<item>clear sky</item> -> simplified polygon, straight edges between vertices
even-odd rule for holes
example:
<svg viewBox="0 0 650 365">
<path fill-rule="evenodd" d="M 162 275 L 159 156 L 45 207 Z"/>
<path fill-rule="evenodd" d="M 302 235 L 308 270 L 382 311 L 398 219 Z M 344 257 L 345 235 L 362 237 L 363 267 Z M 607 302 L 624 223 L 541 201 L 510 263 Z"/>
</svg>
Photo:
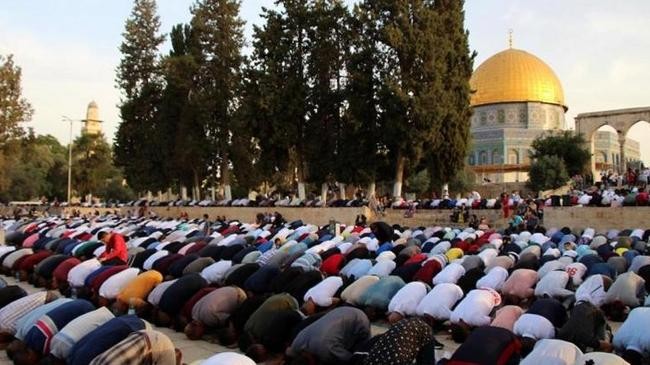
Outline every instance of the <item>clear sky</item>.
<svg viewBox="0 0 650 365">
<path fill-rule="evenodd" d="M 514 46 L 537 55 L 552 67 L 561 80 L 569 109 L 566 119 L 572 124 L 577 113 L 640 106 L 650 106 L 650 1 L 646 0 L 551 0 L 541 1 L 519 0 L 466 0 L 466 26 L 470 33 L 470 45 L 478 54 L 475 67 L 491 55 L 506 48 L 508 29 L 514 29 Z M 111 140 L 119 122 L 118 105 L 120 95 L 114 86 L 114 71 L 120 59 L 118 47 L 122 39 L 123 26 L 132 6 L 132 0 L 40 0 L 20 1 L 0 0 L 0 54 L 13 53 L 17 64 L 23 68 L 23 92 L 35 109 L 34 120 L 28 124 L 39 133 L 55 135 L 64 144 L 68 142 L 69 125 L 61 121 L 62 114 L 78 120 L 84 117 L 86 106 L 92 99 L 98 103 L 105 133 Z M 189 7 L 194 0 L 157 0 L 164 33 L 168 33 L 173 24 L 190 21 Z M 249 40 L 253 24 L 258 23 L 261 6 L 272 6 L 273 0 L 242 0 L 242 18 L 247 21 L 246 34 Z M 630 131 L 629 135 L 642 143 L 642 160 L 650 161 L 650 126 L 640 123 Z M 78 136 L 81 125 L 76 125 L 73 133 Z"/>
</svg>

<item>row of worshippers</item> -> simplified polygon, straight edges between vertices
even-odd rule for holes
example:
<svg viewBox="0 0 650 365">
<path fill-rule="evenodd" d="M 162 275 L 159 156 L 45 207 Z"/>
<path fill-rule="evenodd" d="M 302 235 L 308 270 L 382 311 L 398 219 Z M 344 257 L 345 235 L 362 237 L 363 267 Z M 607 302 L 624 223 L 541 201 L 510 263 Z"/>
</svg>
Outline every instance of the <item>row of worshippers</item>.
<svg viewBox="0 0 650 365">
<path fill-rule="evenodd" d="M 610 350 L 610 340 L 600 324 L 605 314 L 622 320 L 626 309 L 639 306 L 649 268 L 645 245 L 650 231 L 634 230 L 597 235 L 587 228 L 579 237 L 567 229 L 531 234 L 527 232 L 507 237 L 491 232 L 430 228 L 410 230 L 375 223 L 370 228 L 346 227 L 341 236 L 332 237 L 326 229 L 294 222 L 273 231 L 236 222 L 217 229 L 208 244 L 194 239 L 192 224 L 183 223 L 172 230 L 170 221 L 142 221 L 138 223 L 113 221 L 114 231 L 130 232 L 129 248 L 133 267 L 103 266 L 95 259 L 63 265 L 70 257 L 54 267 L 50 276 L 41 270 L 51 255 L 39 262 L 31 275 L 36 282 L 64 290 L 90 288 L 83 295 L 105 305 L 115 300 L 114 307 L 119 314 L 129 307 L 144 317 L 148 315 L 157 323 L 187 330 L 189 338 L 199 338 L 205 330 L 217 327 L 220 340 L 225 345 L 236 343 L 258 360 L 268 352 L 315 358 L 324 363 L 329 353 L 319 352 L 338 346 L 313 344 L 311 335 L 299 336 L 319 320 L 324 309 L 343 305 L 360 309 L 368 321 L 388 313 L 389 322 L 400 324 L 404 317 L 420 319 L 431 328 L 438 329 L 441 323 L 450 323 L 454 340 L 463 341 L 469 329 L 496 323 L 514 333 L 525 355 L 536 341 L 561 337 L 583 350 Z M 39 254 L 8 247 L 0 259 L 4 268 L 16 271 L 15 262 Z M 628 359 L 644 350 L 643 339 L 632 337 L 618 347 Z M 287 315 L 254 314 L 268 303 L 270 309 L 282 302 Z M 228 320 L 207 318 L 217 312 L 223 298 L 231 298 L 223 316 Z M 277 333 L 278 323 L 295 323 L 284 337 Z M 431 340 L 412 354 L 428 353 L 435 340 Z M 195 257 L 181 250 L 197 246 L 201 247 Z M 386 346 L 373 344 L 367 354 L 375 354 Z M 384 352 L 396 351 L 398 357 L 404 351 L 388 347 Z M 26 233 L 43 222 L 23 228 Z M 307 342 L 307 349 L 300 346 L 300 338 Z M 286 351 L 281 351 L 289 342 L 294 342 Z M 351 356 L 337 361 L 353 361 Z M 80 249 L 89 242 L 79 242 Z M 285 318 L 275 323 L 270 319 Z"/>
</svg>

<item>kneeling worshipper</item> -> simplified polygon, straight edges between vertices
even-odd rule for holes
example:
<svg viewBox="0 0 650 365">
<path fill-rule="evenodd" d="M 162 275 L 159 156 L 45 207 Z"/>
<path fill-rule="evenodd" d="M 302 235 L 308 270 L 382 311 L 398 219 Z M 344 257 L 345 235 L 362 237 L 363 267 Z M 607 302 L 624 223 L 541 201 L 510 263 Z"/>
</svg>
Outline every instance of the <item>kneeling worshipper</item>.
<svg viewBox="0 0 650 365">
<path fill-rule="evenodd" d="M 355 306 L 359 305 L 359 302 L 362 294 L 371 286 L 380 280 L 378 276 L 372 275 L 365 275 L 358 279 L 357 279 L 345 288 L 341 293 L 341 300 L 346 303 Z"/>
<path fill-rule="evenodd" d="M 140 271 L 138 268 L 126 268 L 112 275 L 105 280 L 97 290 L 98 299 L 97 300 L 98 306 L 110 306 L 121 291 L 126 286 L 139 275 Z"/>
<path fill-rule="evenodd" d="M 388 331 L 378 336 L 378 338 L 373 340 L 367 356 L 363 361 L 363 365 L 393 365 L 410 364 L 415 362 L 420 365 L 435 365 L 435 347 L 437 342 L 434 337 L 432 329 L 428 324 L 418 317 L 403 319 L 393 325 Z"/>
<path fill-rule="evenodd" d="M 35 266 L 34 271 L 34 282 L 36 287 L 43 287 L 47 289 L 54 289 L 53 284 L 53 275 L 55 270 L 61 263 L 70 258 L 69 256 L 62 254 L 55 254 L 48 257 Z"/>
<path fill-rule="evenodd" d="M 584 281 L 580 285 L 576 290 L 575 294 L 576 304 L 580 302 L 588 302 L 597 307 L 601 307 L 606 301 L 606 294 L 612 283 L 612 279 L 607 276 L 598 274 L 589 277 Z"/>
<path fill-rule="evenodd" d="M 16 330 L 15 339 L 7 348 L 7 354 L 12 360 L 15 353 L 24 351 L 25 345 L 25 340 L 28 334 L 38 320 L 52 310 L 65 304 L 73 301 L 72 299 L 64 298 L 59 298 L 50 302 L 37 307 L 33 309 L 18 320 L 16 324 Z"/>
<path fill-rule="evenodd" d="M 99 257 L 99 261 L 103 265 L 126 265 L 128 258 L 128 253 L 124 237 L 120 234 L 116 232 L 110 232 L 102 231 L 98 233 L 98 239 L 104 243 L 106 248 L 104 252 Z"/>
<path fill-rule="evenodd" d="M 201 274 L 194 273 L 183 276 L 177 280 L 164 291 L 157 306 L 158 310 L 156 314 L 157 323 L 162 326 L 166 326 L 174 323 L 185 303 L 197 292 L 209 284 Z"/>
<path fill-rule="evenodd" d="M 442 364 L 447 365 L 513 365 L 519 363 L 521 355 L 521 344 L 518 337 L 508 330 L 503 328 L 490 326 L 485 326 L 474 329 L 467 338 L 453 354 L 450 359 Z"/>
<path fill-rule="evenodd" d="M 0 309 L 0 346 L 4 346 L 13 340 L 17 330 L 19 320 L 34 309 L 57 299 L 59 297 L 52 291 L 46 292 L 39 292 L 23 297 L 12 302 Z"/>
<path fill-rule="evenodd" d="M 180 350 L 176 349 L 169 337 L 160 332 L 152 330 L 142 330 L 132 333 L 123 340 L 102 353 L 93 359 L 90 365 L 136 364 L 177 365 L 181 365 L 182 357 Z"/>
<path fill-rule="evenodd" d="M 67 365 L 87 365 L 97 356 L 111 348 L 134 332 L 146 329 L 151 329 L 150 324 L 134 315 L 128 315 L 111 319 L 89 333 L 76 343 L 70 351 L 67 361 Z"/>
<path fill-rule="evenodd" d="M 359 305 L 365 307 L 367 314 L 372 318 L 376 318 L 379 314 L 383 315 L 385 313 L 392 298 L 406 283 L 400 277 L 391 275 L 390 276 L 384 277 L 369 287 L 367 289 L 362 295 L 359 301 Z"/>
<path fill-rule="evenodd" d="M 575 345 L 566 341 L 554 339 L 544 339 L 537 342 L 534 348 L 520 363 L 520 365 L 538 365 L 542 364 L 555 365 L 569 365 L 576 364 L 583 354 L 581 350 Z"/>
<path fill-rule="evenodd" d="M 522 338 L 523 353 L 528 353 L 532 348 L 535 342 L 544 339 L 550 339 L 555 338 L 556 328 L 560 328 L 567 322 L 567 312 L 564 306 L 558 300 L 550 298 L 544 298 L 536 300 L 527 311 L 514 323 L 513 332 Z"/>
<path fill-rule="evenodd" d="M 648 360 L 648 355 L 650 352 L 650 335 L 647 334 L 650 327 L 650 308 L 646 307 L 637 307 L 630 312 L 627 318 L 619 329 L 614 333 L 613 340 L 614 347 L 620 352 L 622 352 L 622 357 L 632 365 L 639 365 Z"/>
<path fill-rule="evenodd" d="M 388 306 L 388 319 L 390 323 L 395 323 L 408 316 L 415 316 L 417 313 L 417 307 L 420 302 L 427 294 L 428 286 L 422 282 L 416 281 L 407 284 L 396 293 L 391 300 Z"/>
<path fill-rule="evenodd" d="M 435 327 L 450 319 L 452 313 L 452 309 L 456 304 L 464 295 L 463 291 L 458 285 L 449 283 L 443 283 L 435 286 L 418 304 L 416 310 L 416 314 L 423 317 L 426 322 Z"/>
<path fill-rule="evenodd" d="M 512 305 L 507 305 L 498 309 L 495 314 L 494 318 L 489 326 L 498 327 L 506 329 L 512 332 L 514 328 L 514 325 L 524 312 L 522 308 L 518 306 Z"/>
<path fill-rule="evenodd" d="M 285 351 L 289 358 L 288 365 L 293 362 L 300 363 L 311 361 L 321 364 L 345 364 L 351 359 L 356 348 L 370 339 L 370 322 L 364 312 L 356 308 L 348 307 L 340 307 L 332 310 L 299 332 L 289 348 Z"/>
<path fill-rule="evenodd" d="M 265 340 L 270 338 L 278 331 L 277 322 L 273 320 L 276 317 L 282 317 L 289 320 L 294 314 L 301 318 L 303 318 L 299 312 L 298 301 L 289 294 L 284 293 L 274 295 L 265 300 L 248 318 L 245 323 L 242 333 L 239 338 L 239 348 L 244 352 L 248 350 L 251 345 L 258 344 L 264 344 Z"/>
<path fill-rule="evenodd" d="M 450 319 L 451 323 L 452 335 L 453 340 L 458 343 L 462 343 L 468 334 L 471 328 L 489 325 L 491 321 L 490 315 L 493 309 L 501 304 L 501 296 L 495 290 L 488 288 L 481 288 L 470 291 L 467 295 L 453 310 Z"/>
<path fill-rule="evenodd" d="M 12 285 L 10 286 L 5 286 L 0 289 L 0 309 L 4 308 L 7 305 L 14 301 L 27 296 L 27 294 L 24 289 L 16 285 Z"/>
<path fill-rule="evenodd" d="M 343 281 L 341 277 L 337 276 L 330 276 L 325 279 L 307 291 L 304 296 L 304 302 L 302 310 L 306 315 L 310 315 L 338 304 L 340 299 L 333 297 L 343 285 Z"/>
<path fill-rule="evenodd" d="M 71 321 L 57 333 L 52 339 L 50 345 L 50 356 L 61 361 L 67 359 L 73 346 L 85 336 L 103 324 L 114 318 L 114 316 L 107 307 L 101 307 L 93 311 L 84 314 Z"/>
<path fill-rule="evenodd" d="M 206 328 L 216 328 L 224 326 L 229 317 L 247 298 L 246 293 L 240 288 L 233 286 L 228 286 L 214 290 L 196 302 L 192 308 L 191 314 L 192 320 L 185 328 L 185 332 L 188 338 L 192 340 L 197 340 L 201 338 L 205 332 Z"/>
<path fill-rule="evenodd" d="M 61 305 L 49 311 L 34 324 L 25 337 L 24 341 L 25 347 L 14 353 L 14 360 L 16 364 L 33 364 L 38 362 L 43 355 L 49 355 L 51 348 L 51 342 L 54 336 L 70 322 L 79 316 L 83 315 L 94 310 L 94 306 L 88 301 L 81 299 L 76 299 Z"/>
<path fill-rule="evenodd" d="M 163 281 L 163 277 L 162 274 L 154 270 L 150 270 L 140 274 L 128 282 L 121 290 L 117 296 L 113 308 L 114 311 L 119 314 L 125 314 L 131 307 L 140 316 L 146 316 L 151 308 L 151 306 L 146 300 L 148 296 L 155 287 Z"/>
<path fill-rule="evenodd" d="M 574 343 L 585 353 L 588 348 L 597 351 L 604 351 L 608 352 L 612 350 L 612 346 L 610 342 L 607 320 L 603 311 L 599 308 L 588 302 L 580 302 L 572 308 L 568 321 L 557 332 L 557 338 Z"/>
<path fill-rule="evenodd" d="M 626 306 L 633 308 L 637 307 L 642 304 L 646 295 L 645 286 L 645 280 L 634 272 L 626 272 L 626 273 L 619 275 L 607 291 L 605 301 L 605 303 L 609 303 L 620 302 Z"/>
<path fill-rule="evenodd" d="M 534 295 L 534 290 L 533 288 L 536 284 L 538 280 L 538 275 L 535 270 L 527 269 L 518 269 L 513 271 L 506 281 L 504 283 L 501 289 L 501 293 L 506 304 L 513 304 L 518 305 L 531 299 Z"/>
</svg>

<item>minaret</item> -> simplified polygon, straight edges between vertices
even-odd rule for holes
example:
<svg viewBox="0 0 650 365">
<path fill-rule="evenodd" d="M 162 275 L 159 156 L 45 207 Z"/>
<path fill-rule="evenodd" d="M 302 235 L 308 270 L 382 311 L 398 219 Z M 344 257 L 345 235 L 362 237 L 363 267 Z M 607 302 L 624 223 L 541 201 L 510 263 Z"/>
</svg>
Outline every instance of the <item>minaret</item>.
<svg viewBox="0 0 650 365">
<path fill-rule="evenodd" d="M 87 108 L 87 112 L 86 119 L 83 120 L 84 124 L 82 128 L 82 134 L 87 135 L 96 135 L 101 133 L 101 125 L 102 121 L 99 118 L 99 109 L 95 101 L 91 101 Z"/>
</svg>

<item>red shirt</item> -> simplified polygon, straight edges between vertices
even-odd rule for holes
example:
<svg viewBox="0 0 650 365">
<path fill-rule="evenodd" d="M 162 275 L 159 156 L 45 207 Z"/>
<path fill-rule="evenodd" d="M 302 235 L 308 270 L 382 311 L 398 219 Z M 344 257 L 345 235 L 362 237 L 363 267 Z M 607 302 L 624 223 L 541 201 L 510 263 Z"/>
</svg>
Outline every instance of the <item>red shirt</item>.
<svg viewBox="0 0 650 365">
<path fill-rule="evenodd" d="M 106 251 L 100 255 L 99 259 L 109 260 L 114 258 L 118 258 L 127 263 L 128 256 L 126 244 L 123 236 L 114 232 L 109 239 L 109 241 L 106 247 Z"/>
</svg>

